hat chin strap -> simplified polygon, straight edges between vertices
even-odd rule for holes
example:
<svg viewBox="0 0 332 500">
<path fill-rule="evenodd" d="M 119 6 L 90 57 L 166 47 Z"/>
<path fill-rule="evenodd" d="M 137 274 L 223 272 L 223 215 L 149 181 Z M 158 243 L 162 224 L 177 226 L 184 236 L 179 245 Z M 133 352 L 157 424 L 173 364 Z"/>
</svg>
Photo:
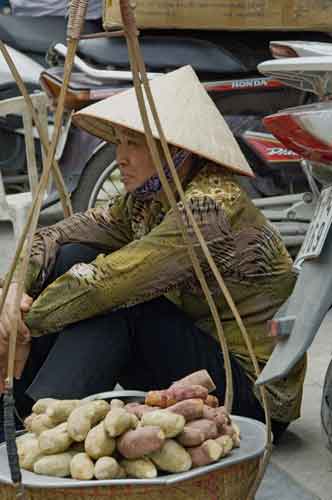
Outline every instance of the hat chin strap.
<svg viewBox="0 0 332 500">
<path fill-rule="evenodd" d="M 149 199 L 155 194 L 161 191 L 163 188 L 162 184 L 158 175 L 153 175 L 142 185 L 136 189 L 133 193 L 134 196 L 141 199 Z M 180 148 L 176 148 L 172 156 L 175 168 L 178 170 L 185 162 L 189 158 L 194 155 L 191 152 Z M 165 159 L 162 164 L 163 169 L 168 181 L 172 181 L 173 177 L 167 161 Z"/>
</svg>

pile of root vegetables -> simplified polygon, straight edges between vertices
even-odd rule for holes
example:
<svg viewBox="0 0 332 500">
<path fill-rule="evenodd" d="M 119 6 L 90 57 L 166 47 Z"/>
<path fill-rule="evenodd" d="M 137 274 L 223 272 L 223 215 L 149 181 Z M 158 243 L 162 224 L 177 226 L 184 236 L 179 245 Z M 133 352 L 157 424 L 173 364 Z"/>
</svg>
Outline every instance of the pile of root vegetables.
<svg viewBox="0 0 332 500">
<path fill-rule="evenodd" d="M 207 465 L 218 461 L 230 453 L 233 448 L 240 446 L 240 432 L 215 396 L 209 395 L 216 387 L 206 370 L 200 370 L 172 384 L 169 389 L 148 392 L 144 403 L 132 402 L 127 404 L 119 399 L 114 399 L 109 402 L 102 400 L 67 400 L 41 399 L 33 407 L 33 413 L 25 421 L 25 426 L 28 432 L 17 438 L 17 444 L 20 466 L 24 469 L 39 474 L 60 477 L 70 477 L 77 480 L 134 478 L 149 479 L 157 477 L 158 473 L 178 473 L 187 471 L 192 468 Z"/>
</svg>

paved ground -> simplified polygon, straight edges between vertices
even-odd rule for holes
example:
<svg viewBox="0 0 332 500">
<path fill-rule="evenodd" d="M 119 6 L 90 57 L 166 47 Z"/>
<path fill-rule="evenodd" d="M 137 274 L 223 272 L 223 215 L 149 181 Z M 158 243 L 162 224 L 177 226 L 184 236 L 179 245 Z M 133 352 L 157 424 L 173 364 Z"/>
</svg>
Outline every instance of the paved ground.
<svg viewBox="0 0 332 500">
<path fill-rule="evenodd" d="M 320 403 L 322 387 L 325 372 L 331 357 L 332 347 L 332 313 L 325 320 L 319 333 L 309 353 L 309 368 L 306 380 L 302 414 L 302 418 L 293 424 L 273 453 L 273 463 L 284 470 L 309 491 L 313 493 L 322 500 L 332 500 L 332 458 L 325 449 L 321 435 L 320 426 Z M 0 227 L 0 277 L 5 272 L 13 255 L 14 245 L 12 233 L 10 224 L 1 222 Z M 44 214 L 41 221 L 44 225 L 55 222 L 60 212 L 53 209 Z"/>
</svg>

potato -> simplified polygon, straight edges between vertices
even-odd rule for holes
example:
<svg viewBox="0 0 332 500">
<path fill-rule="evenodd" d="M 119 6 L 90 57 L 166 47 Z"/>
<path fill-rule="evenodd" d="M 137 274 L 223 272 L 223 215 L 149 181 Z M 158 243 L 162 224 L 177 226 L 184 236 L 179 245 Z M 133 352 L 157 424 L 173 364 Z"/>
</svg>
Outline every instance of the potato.
<svg viewBox="0 0 332 500">
<path fill-rule="evenodd" d="M 91 428 L 104 418 L 108 412 L 110 408 L 109 404 L 105 401 L 99 400 L 101 401 L 91 401 L 73 410 L 70 415 L 68 419 L 68 432 L 73 440 L 79 442 L 84 441 L 87 435 Z"/>
<path fill-rule="evenodd" d="M 222 457 L 223 457 L 229 454 L 232 450 L 234 446 L 234 445 L 233 441 L 231 437 L 227 435 L 224 435 L 219 437 L 215 440 L 222 448 Z"/>
<path fill-rule="evenodd" d="M 19 463 L 21 468 L 29 471 L 33 471 L 33 467 L 35 462 L 42 456 L 42 452 L 39 446 L 39 442 L 37 436 L 27 436 L 27 437 L 18 441 L 17 446 L 18 455 L 19 459 Z"/>
<path fill-rule="evenodd" d="M 83 480 L 91 480 L 94 476 L 94 464 L 90 457 L 85 453 L 79 453 L 73 457 L 70 464 L 70 471 L 72 479 Z"/>
<path fill-rule="evenodd" d="M 68 450 L 71 445 L 73 441 L 68 432 L 68 423 L 63 423 L 50 430 L 43 431 L 40 435 L 38 440 L 40 449 L 42 453 L 47 455 L 51 455 L 64 452 Z"/>
<path fill-rule="evenodd" d="M 104 422 L 104 426 L 106 431 L 110 437 L 115 437 L 119 436 L 128 430 L 136 427 L 137 422 L 136 417 L 127 412 L 124 408 L 113 408 L 106 416 Z"/>
<path fill-rule="evenodd" d="M 33 413 L 37 414 L 41 414 L 46 413 L 47 409 L 49 405 L 57 400 L 53 398 L 44 398 L 39 400 L 33 405 L 32 409 Z"/>
<path fill-rule="evenodd" d="M 181 415 L 185 418 L 186 422 L 202 418 L 203 414 L 203 408 L 204 404 L 202 399 L 188 399 L 187 400 L 181 401 L 167 408 L 168 411 Z"/>
<path fill-rule="evenodd" d="M 121 473 L 120 467 L 117 461 L 112 457 L 103 457 L 99 458 L 95 464 L 94 469 L 94 475 L 98 480 L 107 479 L 113 479 L 118 478 Z"/>
<path fill-rule="evenodd" d="M 165 434 L 165 438 L 171 438 L 176 436 L 182 432 L 184 428 L 185 424 L 185 420 L 183 416 L 168 411 L 162 410 L 155 410 L 157 411 L 145 413 L 142 417 L 141 422 L 142 426 L 153 426 L 160 427 Z"/>
<path fill-rule="evenodd" d="M 31 431 L 35 434 L 39 436 L 43 431 L 48 430 L 54 428 L 57 424 L 52 421 L 47 414 L 36 414 L 32 420 L 30 425 Z"/>
<path fill-rule="evenodd" d="M 141 427 L 137 429 L 128 431 L 117 439 L 117 449 L 126 459 L 132 459 L 141 458 L 146 455 L 161 448 L 165 440 L 165 433 L 158 427 Z"/>
<path fill-rule="evenodd" d="M 47 408 L 46 413 L 55 423 L 62 423 L 66 421 L 73 410 L 82 404 L 81 400 L 59 400 L 53 402 L 49 404 Z"/>
<path fill-rule="evenodd" d="M 110 408 L 111 410 L 115 408 L 123 408 L 125 407 L 125 403 L 122 400 L 118 399 L 114 398 L 116 399 L 112 399 L 110 403 Z"/>
<path fill-rule="evenodd" d="M 85 451 L 92 459 L 96 460 L 102 457 L 106 456 L 110 456 L 114 452 L 116 445 L 115 440 L 108 435 L 105 429 L 104 425 L 104 421 L 103 421 L 90 430 L 85 440 Z"/>
<path fill-rule="evenodd" d="M 34 464 L 33 471 L 38 474 L 41 474 L 49 476 L 62 477 L 66 477 L 70 476 L 70 464 L 73 457 L 73 453 L 67 452 L 53 455 L 50 455 L 39 458 Z"/>
<path fill-rule="evenodd" d="M 139 458 L 141 459 L 129 460 L 122 460 L 120 463 L 126 472 L 126 476 L 130 477 L 142 479 L 151 479 L 157 477 L 157 470 L 155 466 L 152 461 L 147 458 Z"/>
<path fill-rule="evenodd" d="M 192 463 L 191 458 L 188 452 L 178 443 L 171 439 L 167 439 L 161 449 L 150 454 L 149 457 L 155 464 L 160 470 L 173 473 L 178 473 L 188 471 L 191 467 Z"/>
<path fill-rule="evenodd" d="M 193 448 L 188 448 L 188 452 L 191 458 L 193 467 L 196 467 L 208 465 L 217 461 L 221 458 L 223 451 L 222 445 L 221 447 L 216 440 L 207 440 L 201 445 L 197 447 Z"/>
</svg>

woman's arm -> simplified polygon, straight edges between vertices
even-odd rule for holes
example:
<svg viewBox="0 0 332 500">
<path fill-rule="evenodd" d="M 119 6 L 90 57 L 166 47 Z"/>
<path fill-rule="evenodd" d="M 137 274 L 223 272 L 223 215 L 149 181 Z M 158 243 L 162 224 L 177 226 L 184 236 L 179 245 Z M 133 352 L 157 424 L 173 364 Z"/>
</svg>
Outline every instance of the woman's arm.
<svg viewBox="0 0 332 500">
<path fill-rule="evenodd" d="M 28 294 L 36 297 L 44 287 L 45 283 L 53 270 L 58 250 L 61 245 L 72 243 L 85 243 L 100 249 L 108 253 L 118 249 L 127 244 L 132 239 L 131 228 L 126 215 L 126 197 L 119 197 L 110 208 L 101 208 L 91 209 L 83 213 L 78 213 L 58 223 L 51 226 L 39 229 L 34 236 L 32 249 L 25 284 L 25 289 Z M 18 273 L 19 267 L 15 274 L 14 281 Z M 24 253 L 23 251 L 20 262 L 22 262 Z"/>
<path fill-rule="evenodd" d="M 89 264 L 79 264 L 54 282 L 38 297 L 25 320 L 33 335 L 41 335 L 61 330 L 66 325 L 118 308 L 143 302 L 163 294 L 188 280 L 192 282 L 193 272 L 187 249 L 178 226 L 174 213 L 170 210 L 162 223 L 141 239 L 130 243 L 109 255 L 99 255 L 96 260 Z M 211 198 L 205 197 L 202 199 L 190 200 L 194 215 L 208 243 L 212 245 L 228 240 L 230 245 L 225 245 L 225 266 L 228 258 L 232 259 L 231 231 L 224 212 Z M 191 234 L 192 241 L 197 246 L 196 238 Z M 188 223 L 183 214 L 183 222 Z M 203 257 L 198 250 L 199 258 Z"/>
</svg>

